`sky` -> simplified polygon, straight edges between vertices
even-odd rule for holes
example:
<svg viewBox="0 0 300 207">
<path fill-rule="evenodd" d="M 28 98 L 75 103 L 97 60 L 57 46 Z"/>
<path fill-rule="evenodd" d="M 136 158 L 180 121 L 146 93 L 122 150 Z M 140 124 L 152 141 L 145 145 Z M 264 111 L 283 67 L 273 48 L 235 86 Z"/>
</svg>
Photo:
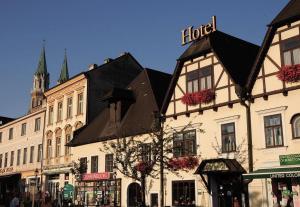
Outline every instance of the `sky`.
<svg viewBox="0 0 300 207">
<path fill-rule="evenodd" d="M 145 67 L 163 71 L 169 73 L 173 73 L 177 58 L 183 53 L 187 46 L 181 46 L 181 30 L 191 26 L 196 27 L 211 21 L 211 16 L 216 15 L 217 19 L 217 29 L 229 34 L 256 44 L 261 45 L 267 30 L 267 26 L 283 7 L 287 4 L 288 0 L 253 0 L 249 1 L 235 0 L 191 0 L 187 1 L 177 0 L 154 0 L 148 1 L 140 0 L 63 0 L 0 0 L 0 116 L 17 117 L 25 115 L 29 108 L 32 85 L 33 75 L 36 70 L 44 39 L 45 41 L 47 65 L 50 76 L 50 86 L 54 86 L 57 81 L 63 61 L 65 48 L 67 52 L 69 71 L 70 77 L 88 69 L 89 64 L 103 64 L 106 58 L 115 58 L 124 52 L 129 52 Z"/>
</svg>

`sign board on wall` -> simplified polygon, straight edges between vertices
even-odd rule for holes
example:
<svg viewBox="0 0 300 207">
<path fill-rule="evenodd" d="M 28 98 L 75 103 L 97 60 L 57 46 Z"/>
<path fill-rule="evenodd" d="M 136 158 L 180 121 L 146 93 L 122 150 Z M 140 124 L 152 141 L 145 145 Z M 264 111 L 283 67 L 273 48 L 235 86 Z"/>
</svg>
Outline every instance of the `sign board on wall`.
<svg viewBox="0 0 300 207">
<path fill-rule="evenodd" d="M 110 173 L 108 172 L 104 172 L 100 173 L 87 173 L 82 175 L 82 180 L 85 181 L 101 180 L 105 180 L 110 178 Z"/>
<path fill-rule="evenodd" d="M 300 154 L 290 154 L 288 155 L 280 155 L 279 157 L 280 165 L 296 165 L 300 164 Z"/>
<path fill-rule="evenodd" d="M 3 174 L 4 174 L 8 173 L 13 172 L 13 167 L 8 167 L 6 168 L 1 168 L 0 171 L 0 175 Z"/>
</svg>

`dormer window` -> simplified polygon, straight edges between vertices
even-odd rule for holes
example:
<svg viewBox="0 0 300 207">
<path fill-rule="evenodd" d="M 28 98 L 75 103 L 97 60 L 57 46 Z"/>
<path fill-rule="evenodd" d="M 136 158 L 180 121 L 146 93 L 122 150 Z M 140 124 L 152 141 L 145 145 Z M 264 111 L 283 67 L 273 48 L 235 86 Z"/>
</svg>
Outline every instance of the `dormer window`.
<svg viewBox="0 0 300 207">
<path fill-rule="evenodd" d="M 286 40 L 281 44 L 282 52 L 283 66 L 295 65 L 300 64 L 300 41 L 299 37 L 297 38 L 293 38 Z"/>
<path fill-rule="evenodd" d="M 187 91 L 188 93 L 192 93 L 200 91 L 207 89 L 211 89 L 212 87 L 212 68 L 210 67 L 205 67 L 207 68 L 202 68 L 198 70 L 190 72 L 187 75 Z"/>
</svg>

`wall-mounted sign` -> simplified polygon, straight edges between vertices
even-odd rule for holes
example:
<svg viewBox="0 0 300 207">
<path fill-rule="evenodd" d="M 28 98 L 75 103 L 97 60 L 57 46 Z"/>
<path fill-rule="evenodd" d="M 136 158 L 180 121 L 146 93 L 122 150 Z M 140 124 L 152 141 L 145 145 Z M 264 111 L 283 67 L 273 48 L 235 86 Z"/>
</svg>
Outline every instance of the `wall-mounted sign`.
<svg viewBox="0 0 300 207">
<path fill-rule="evenodd" d="M 195 29 L 191 26 L 186 29 L 182 30 L 182 45 L 184 45 L 201 38 L 202 37 L 211 33 L 215 31 L 216 31 L 216 16 L 212 16 L 212 22 L 205 25 L 201 25 L 199 28 Z"/>
<path fill-rule="evenodd" d="M 300 154 L 290 154 L 288 155 L 279 155 L 280 166 L 281 165 L 295 165 L 300 164 Z"/>
<path fill-rule="evenodd" d="M 105 180 L 110 178 L 110 173 L 108 172 L 105 172 L 101 173 L 87 173 L 82 175 L 82 180 L 85 181 L 92 180 L 90 181 L 95 180 Z"/>
<path fill-rule="evenodd" d="M 0 170 L 0 174 L 5 174 L 6 173 L 13 172 L 13 167 L 10 167 L 6 168 L 1 168 Z"/>
<path fill-rule="evenodd" d="M 300 177 L 300 172 L 295 172 L 297 173 L 278 173 L 270 174 L 270 178 L 296 178 Z"/>
</svg>

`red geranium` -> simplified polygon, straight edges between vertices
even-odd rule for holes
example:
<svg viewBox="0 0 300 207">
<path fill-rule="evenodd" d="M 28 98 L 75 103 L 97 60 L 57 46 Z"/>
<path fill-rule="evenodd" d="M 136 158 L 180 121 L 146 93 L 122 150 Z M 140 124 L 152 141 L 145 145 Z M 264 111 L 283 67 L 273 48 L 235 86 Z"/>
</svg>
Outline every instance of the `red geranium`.
<svg viewBox="0 0 300 207">
<path fill-rule="evenodd" d="M 151 163 L 143 161 L 138 162 L 135 166 L 135 169 L 140 172 L 145 174 L 149 174 L 152 170 L 152 166 Z"/>
<path fill-rule="evenodd" d="M 277 75 L 278 78 L 282 81 L 289 83 L 294 83 L 300 81 L 300 64 L 296 64 L 298 65 L 292 65 L 284 66 L 282 67 Z"/>
<path fill-rule="evenodd" d="M 190 170 L 193 169 L 197 166 L 199 165 L 199 159 L 196 157 L 191 156 L 188 156 L 184 157 L 174 158 L 170 159 L 168 164 L 171 169 L 176 170 L 181 170 L 179 169 L 188 170 L 186 169 Z"/>
<path fill-rule="evenodd" d="M 215 92 L 211 89 L 206 89 L 201 91 L 192 93 L 186 93 L 181 99 L 182 103 L 193 106 L 198 104 L 201 103 L 207 104 L 211 102 L 211 101 L 215 99 Z"/>
</svg>

